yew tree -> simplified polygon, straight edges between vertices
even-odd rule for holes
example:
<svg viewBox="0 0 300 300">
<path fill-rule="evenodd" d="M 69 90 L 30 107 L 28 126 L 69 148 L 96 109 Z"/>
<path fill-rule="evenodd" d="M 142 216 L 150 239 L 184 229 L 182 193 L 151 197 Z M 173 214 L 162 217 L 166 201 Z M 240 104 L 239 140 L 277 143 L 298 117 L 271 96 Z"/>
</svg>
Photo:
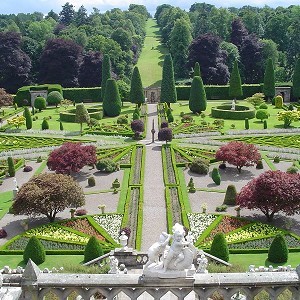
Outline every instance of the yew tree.
<svg viewBox="0 0 300 300">
<path fill-rule="evenodd" d="M 227 162 L 232 165 L 236 166 L 239 173 L 241 172 L 242 167 L 252 166 L 258 163 L 261 158 L 261 156 L 256 146 L 252 144 L 248 144 L 241 142 L 237 141 L 233 141 L 222 146 L 217 150 L 216 155 L 216 159 L 220 161 Z"/>
<path fill-rule="evenodd" d="M 91 145 L 86 146 L 81 144 L 82 143 L 77 143 L 67 142 L 60 147 L 52 151 L 49 156 L 47 163 L 48 169 L 57 173 L 65 174 L 69 174 L 78 172 L 86 165 L 93 165 L 97 162 L 96 154 L 96 150 L 95 146 Z"/>
<path fill-rule="evenodd" d="M 47 173 L 43 173 L 32 178 L 19 189 L 13 204 L 13 209 L 15 214 L 23 214 L 31 216 L 44 215 L 48 218 L 50 222 L 54 221 L 57 214 L 68 207 L 79 207 L 85 205 L 85 200 L 83 191 L 79 184 L 70 176 L 62 174 Z"/>
<path fill-rule="evenodd" d="M 272 221 L 275 214 L 280 212 L 289 215 L 293 215 L 296 213 L 300 214 L 300 174 L 291 174 L 277 170 L 277 171 L 270 170 L 263 173 L 258 177 L 253 179 L 245 186 L 241 190 L 237 197 L 237 203 L 241 208 L 256 209 L 260 210 L 266 217 L 269 222 Z"/>
</svg>

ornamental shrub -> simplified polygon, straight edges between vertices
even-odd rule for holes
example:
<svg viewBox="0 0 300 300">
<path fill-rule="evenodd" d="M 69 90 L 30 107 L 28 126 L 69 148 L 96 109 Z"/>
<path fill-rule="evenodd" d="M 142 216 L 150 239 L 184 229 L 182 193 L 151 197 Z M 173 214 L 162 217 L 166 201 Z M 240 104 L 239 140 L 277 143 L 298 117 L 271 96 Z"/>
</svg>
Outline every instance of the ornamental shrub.
<svg viewBox="0 0 300 300">
<path fill-rule="evenodd" d="M 170 113 L 167 115 L 168 123 L 170 123 L 174 122 L 174 118 L 172 114 L 173 113 Z"/>
<path fill-rule="evenodd" d="M 92 236 L 85 247 L 84 254 L 84 263 L 88 262 L 103 255 L 103 250 L 99 242 L 96 238 L 95 236 Z"/>
<path fill-rule="evenodd" d="M 34 169 L 30 166 L 26 166 L 23 168 L 23 172 L 30 172 Z"/>
<path fill-rule="evenodd" d="M 265 69 L 264 77 L 263 92 L 265 96 L 266 96 L 268 100 L 273 98 L 275 95 L 275 78 L 273 61 L 270 57 L 267 61 L 267 63 Z"/>
<path fill-rule="evenodd" d="M 188 123 L 193 122 L 193 117 L 190 115 L 185 114 L 185 115 L 182 116 L 181 122 L 184 123 Z"/>
<path fill-rule="evenodd" d="M 133 132 L 144 132 L 144 124 L 142 120 L 138 119 L 139 120 L 133 120 L 131 123 L 131 128 Z"/>
<path fill-rule="evenodd" d="M 61 123 L 60 121 L 60 130 L 63 131 L 64 130 L 63 125 L 62 121 Z"/>
<path fill-rule="evenodd" d="M 162 122 L 160 128 L 167 128 L 168 126 L 168 122 L 164 122 L 166 121 Z"/>
<path fill-rule="evenodd" d="M 110 58 L 108 54 L 105 54 L 103 58 L 102 66 L 101 87 L 101 95 L 102 101 L 104 100 L 105 96 L 106 86 L 107 80 L 111 78 L 111 63 Z"/>
<path fill-rule="evenodd" d="M 277 234 L 279 235 L 276 235 L 271 245 L 270 246 L 268 254 L 268 260 L 273 263 L 283 263 L 287 262 L 288 258 L 288 254 L 289 252 L 287 244 L 285 238 L 282 234 Z"/>
<path fill-rule="evenodd" d="M 273 160 L 274 163 L 279 163 L 280 161 L 280 157 L 279 156 L 275 156 Z"/>
<path fill-rule="evenodd" d="M 57 107 L 60 102 L 64 99 L 61 93 L 57 91 L 52 91 L 48 94 L 47 99 L 47 101 L 49 105 L 55 105 Z"/>
<path fill-rule="evenodd" d="M 226 239 L 225 240 L 225 236 L 223 232 L 220 232 L 216 234 L 213 240 L 210 250 L 210 254 L 219 258 L 227 262 L 229 261 L 229 251 Z"/>
<path fill-rule="evenodd" d="M 249 119 L 247 118 L 245 118 L 245 129 L 248 130 L 249 128 Z"/>
<path fill-rule="evenodd" d="M 263 169 L 264 168 L 262 160 L 259 160 L 256 165 L 256 169 Z"/>
<path fill-rule="evenodd" d="M 7 233 L 5 229 L 1 228 L 0 231 L 0 238 L 4 238 L 7 237 Z"/>
<path fill-rule="evenodd" d="M 199 158 L 197 158 L 189 165 L 190 171 L 199 174 L 208 174 L 209 168 L 209 162 L 206 160 Z"/>
<path fill-rule="evenodd" d="M 201 113 L 201 112 L 206 110 L 207 104 L 207 100 L 203 82 L 200 76 L 194 76 L 191 87 L 190 91 L 189 104 L 189 109 L 194 113 Z"/>
<path fill-rule="evenodd" d="M 292 166 L 288 168 L 286 172 L 290 174 L 294 174 L 298 173 L 299 169 L 295 166 Z"/>
<path fill-rule="evenodd" d="M 121 107 L 122 105 L 117 85 L 116 81 L 113 79 L 108 79 L 106 83 L 105 93 L 103 101 L 103 110 L 105 115 L 111 117 L 119 116 L 121 112 Z"/>
<path fill-rule="evenodd" d="M 280 110 L 283 106 L 283 97 L 281 95 L 277 95 L 275 98 L 275 106 L 276 108 L 280 108 Z"/>
<path fill-rule="evenodd" d="M 128 124 L 128 118 L 125 117 L 127 116 L 119 116 L 117 120 L 117 124 Z"/>
<path fill-rule="evenodd" d="M 228 187 L 227 187 L 225 196 L 223 204 L 230 205 L 236 205 L 236 198 L 237 194 L 236 187 L 233 185 L 228 185 Z"/>
<path fill-rule="evenodd" d="M 15 169 L 15 167 L 14 162 L 12 157 L 8 157 L 7 159 L 8 167 L 8 174 L 10 177 L 14 177 L 16 172 Z"/>
<path fill-rule="evenodd" d="M 116 171 L 117 167 L 117 164 L 111 159 L 105 158 L 107 159 L 100 159 L 96 164 L 96 168 L 101 172 L 110 173 Z"/>
<path fill-rule="evenodd" d="M 166 141 L 166 145 L 167 143 L 167 142 L 171 141 L 173 137 L 172 128 L 166 127 L 165 128 L 161 128 L 158 133 L 158 140 L 161 141 Z"/>
<path fill-rule="evenodd" d="M 139 120 L 140 119 L 140 115 L 136 112 L 134 112 L 133 115 L 133 120 Z"/>
<path fill-rule="evenodd" d="M 25 107 L 24 110 L 24 114 L 23 114 L 25 118 L 26 127 L 28 130 L 32 128 L 32 119 L 31 114 L 28 107 Z"/>
<path fill-rule="evenodd" d="M 136 103 L 139 107 L 145 102 L 145 98 L 144 94 L 143 85 L 141 79 L 141 78 L 138 67 L 136 65 L 133 70 L 131 81 L 130 94 L 130 102 L 132 103 Z"/>
<path fill-rule="evenodd" d="M 293 111 L 294 109 L 293 103 L 292 105 L 291 103 L 288 107 L 288 110 Z"/>
<path fill-rule="evenodd" d="M 34 102 L 34 107 L 40 111 L 43 111 L 41 110 L 46 109 L 46 102 L 45 98 L 39 96 L 39 97 L 36 98 Z"/>
<path fill-rule="evenodd" d="M 215 212 L 225 212 L 227 210 L 228 206 L 225 204 L 220 205 L 222 206 L 217 206 L 215 210 L 217 211 Z"/>
<path fill-rule="evenodd" d="M 212 175 L 211 173 L 212 178 L 216 185 L 220 185 L 221 181 L 221 177 L 219 171 L 219 169 L 217 168 L 213 168 Z"/>
<path fill-rule="evenodd" d="M 266 103 L 262 103 L 259 107 L 259 109 L 268 109 L 268 105 Z"/>
<path fill-rule="evenodd" d="M 96 185 L 95 178 L 94 176 L 90 176 L 89 178 L 88 176 L 88 186 L 92 187 Z"/>
<path fill-rule="evenodd" d="M 256 111 L 256 118 L 260 120 L 261 120 L 262 123 L 263 121 L 263 120 L 268 118 L 269 116 L 269 114 L 267 110 L 265 109 L 260 109 Z"/>
<path fill-rule="evenodd" d="M 44 130 L 48 130 L 49 128 L 49 124 L 47 120 L 45 119 L 44 119 L 41 125 L 43 131 Z"/>
<path fill-rule="evenodd" d="M 300 58 L 298 58 L 295 67 L 293 77 L 293 89 L 292 87 L 293 93 L 293 97 L 297 100 L 299 100 L 300 96 Z"/>
<path fill-rule="evenodd" d="M 265 129 L 269 128 L 268 127 L 267 122 L 267 120 L 264 120 L 263 123 L 264 130 Z"/>
<path fill-rule="evenodd" d="M 25 248 L 23 255 L 23 260 L 26 264 L 30 258 L 34 263 L 38 265 L 43 263 L 45 261 L 46 255 L 44 247 L 38 238 L 34 236 L 32 236 L 29 240 Z"/>
<path fill-rule="evenodd" d="M 235 59 L 234 64 L 230 77 L 229 86 L 229 96 L 233 97 L 235 100 L 237 97 L 241 97 L 243 94 L 243 93 L 240 74 L 237 61 Z"/>
<path fill-rule="evenodd" d="M 78 216 L 82 216 L 87 214 L 87 210 L 83 208 L 79 208 L 81 209 L 77 209 L 75 212 L 75 215 Z"/>
</svg>

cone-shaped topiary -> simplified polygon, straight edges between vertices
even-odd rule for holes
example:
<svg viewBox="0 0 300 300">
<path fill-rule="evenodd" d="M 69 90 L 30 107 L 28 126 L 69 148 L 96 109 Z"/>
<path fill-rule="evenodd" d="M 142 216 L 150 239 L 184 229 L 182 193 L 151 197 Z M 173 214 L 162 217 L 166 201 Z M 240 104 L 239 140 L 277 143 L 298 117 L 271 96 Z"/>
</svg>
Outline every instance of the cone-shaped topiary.
<svg viewBox="0 0 300 300">
<path fill-rule="evenodd" d="M 61 93 L 57 91 L 53 91 L 48 94 L 47 99 L 48 104 L 53 105 L 55 105 L 57 107 L 60 102 L 64 99 Z"/>
<path fill-rule="evenodd" d="M 197 62 L 196 61 L 194 68 L 194 76 L 200 76 L 201 78 L 201 73 L 200 64 Z"/>
<path fill-rule="evenodd" d="M 102 67 L 101 87 L 101 96 L 103 102 L 105 96 L 106 84 L 107 80 L 111 78 L 111 64 L 109 55 L 105 54 L 103 58 Z"/>
<path fill-rule="evenodd" d="M 241 83 L 241 79 L 240 75 L 237 61 L 235 61 L 234 64 L 230 77 L 229 88 L 229 96 L 234 97 L 234 99 L 243 95 L 242 85 Z"/>
<path fill-rule="evenodd" d="M 202 79 L 198 76 L 194 76 L 191 87 L 190 91 L 189 104 L 189 109 L 194 113 L 200 113 L 206 110 L 207 104 L 206 94 L 203 83 Z"/>
<path fill-rule="evenodd" d="M 298 101 L 300 97 L 300 58 L 299 58 L 296 63 L 295 70 L 294 68 L 293 81 L 293 97 L 295 97 Z"/>
<path fill-rule="evenodd" d="M 162 74 L 161 91 L 161 102 L 169 103 L 167 104 L 170 105 L 170 103 L 176 103 L 177 101 L 177 95 L 175 85 L 174 72 L 172 58 L 170 54 L 166 54 L 165 57 L 164 61 Z"/>
<path fill-rule="evenodd" d="M 85 247 L 84 254 L 84 261 L 85 263 L 90 261 L 98 257 L 103 255 L 103 250 L 99 242 L 96 238 L 95 236 L 92 236 Z"/>
<path fill-rule="evenodd" d="M 268 100 L 273 98 L 275 95 L 275 77 L 274 70 L 273 61 L 270 57 L 267 61 L 266 67 L 265 70 L 264 79 L 263 92 L 265 96 L 266 96 Z"/>
<path fill-rule="evenodd" d="M 236 198 L 237 194 L 236 187 L 233 185 L 228 185 L 225 196 L 223 204 L 230 205 L 236 205 Z"/>
<path fill-rule="evenodd" d="M 113 117 L 120 115 L 121 111 L 121 107 L 122 105 L 117 85 L 115 80 L 113 79 L 108 79 L 106 85 L 106 90 L 103 102 L 103 107 L 104 113 L 106 116 Z"/>
<path fill-rule="evenodd" d="M 26 128 L 29 129 L 33 128 L 32 127 L 32 119 L 31 114 L 28 107 L 25 107 L 24 110 L 24 115 L 26 124 Z"/>
<path fill-rule="evenodd" d="M 229 251 L 226 239 L 225 240 L 225 236 L 223 232 L 220 232 L 216 234 L 213 240 L 210 250 L 210 254 L 219 258 L 227 262 L 229 261 Z"/>
<path fill-rule="evenodd" d="M 44 130 L 48 130 L 49 128 L 49 124 L 47 120 L 45 119 L 44 119 L 41 125 L 43 131 Z"/>
<path fill-rule="evenodd" d="M 221 177 L 219 171 L 219 169 L 217 168 L 213 168 L 212 174 L 212 178 L 216 185 L 220 185 L 221 181 Z"/>
<path fill-rule="evenodd" d="M 288 258 L 288 254 L 289 252 L 287 244 L 285 238 L 282 234 L 277 234 L 279 235 L 276 235 L 271 245 L 270 246 L 268 254 L 268 259 L 270 262 L 277 263 L 283 263 L 287 262 Z"/>
<path fill-rule="evenodd" d="M 34 263 L 38 265 L 43 263 L 45 260 L 46 256 L 44 247 L 40 241 L 39 239 L 34 236 L 32 236 L 29 240 L 25 248 L 23 255 L 23 259 L 26 264 L 30 258 Z"/>
<path fill-rule="evenodd" d="M 60 121 L 60 130 L 63 131 L 64 130 L 63 125 L 62 121 L 61 123 Z"/>
<path fill-rule="evenodd" d="M 137 66 L 135 66 L 133 72 L 131 80 L 130 97 L 130 102 L 133 103 L 138 104 L 139 108 L 145 101 L 145 99 L 143 87 L 139 70 Z"/>
<path fill-rule="evenodd" d="M 8 167 L 8 174 L 10 177 L 14 177 L 15 175 L 15 169 L 14 162 L 12 157 L 8 157 L 7 159 Z"/>
</svg>

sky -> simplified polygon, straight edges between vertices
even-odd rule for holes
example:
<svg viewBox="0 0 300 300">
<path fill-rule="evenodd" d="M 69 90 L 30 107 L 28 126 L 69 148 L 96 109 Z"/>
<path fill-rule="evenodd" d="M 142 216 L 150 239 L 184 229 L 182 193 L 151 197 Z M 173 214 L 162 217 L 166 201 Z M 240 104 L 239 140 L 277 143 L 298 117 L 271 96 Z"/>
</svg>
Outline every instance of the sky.
<svg viewBox="0 0 300 300">
<path fill-rule="evenodd" d="M 68 2 L 74 5 L 76 11 L 82 4 L 90 13 L 93 7 L 98 8 L 101 13 L 116 7 L 126 11 L 130 3 L 145 5 L 150 13 L 154 14 L 157 6 L 164 4 L 170 4 L 173 6 L 177 6 L 183 9 L 188 10 L 193 3 L 198 2 L 204 2 L 215 5 L 217 7 L 240 7 L 244 5 L 248 5 L 260 7 L 267 5 L 274 8 L 280 6 L 287 7 L 291 5 L 300 5 L 300 0 L 247 0 L 247 2 L 239 0 L 209 0 L 205 1 L 185 0 L 0 0 L 0 14 L 10 14 L 39 12 L 46 14 L 52 9 L 58 14 L 61 10 L 63 5 Z"/>
</svg>

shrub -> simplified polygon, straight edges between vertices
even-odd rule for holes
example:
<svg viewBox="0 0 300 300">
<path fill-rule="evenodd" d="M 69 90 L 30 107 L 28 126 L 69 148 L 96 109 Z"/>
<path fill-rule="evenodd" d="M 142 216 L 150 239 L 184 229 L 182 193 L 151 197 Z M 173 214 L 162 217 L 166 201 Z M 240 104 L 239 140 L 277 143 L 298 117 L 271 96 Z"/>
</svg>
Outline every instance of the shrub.
<svg viewBox="0 0 300 300">
<path fill-rule="evenodd" d="M 166 143 L 169 141 L 171 141 L 173 137 L 172 129 L 167 127 L 163 128 L 161 128 L 158 133 L 158 140 L 161 141 L 166 141 Z"/>
<path fill-rule="evenodd" d="M 101 246 L 99 242 L 96 238 L 95 236 L 92 236 L 85 247 L 84 254 L 84 263 L 88 262 L 98 257 L 103 255 L 103 251 Z"/>
<path fill-rule="evenodd" d="M 294 174 L 298 173 L 299 170 L 298 169 L 296 166 L 292 166 L 288 168 L 286 172 L 290 174 Z"/>
<path fill-rule="evenodd" d="M 281 95 L 277 95 L 275 98 L 275 107 L 278 108 L 282 108 L 283 106 L 283 97 Z"/>
<path fill-rule="evenodd" d="M 218 168 L 213 168 L 212 174 L 210 175 L 212 175 L 212 179 L 215 183 L 216 185 L 220 185 L 221 181 L 221 178 Z"/>
<path fill-rule="evenodd" d="M 245 129 L 248 130 L 249 128 L 249 119 L 247 118 L 245 118 Z"/>
<path fill-rule="evenodd" d="M 287 245 L 285 238 L 282 234 L 277 234 L 279 235 L 276 235 L 271 245 L 270 246 L 268 253 L 268 259 L 270 262 L 277 263 L 283 263 L 287 262 L 288 258 L 288 253 L 289 253 Z"/>
<path fill-rule="evenodd" d="M 94 176 L 90 176 L 89 178 L 88 176 L 88 186 L 92 187 L 96 185 L 95 178 Z"/>
<path fill-rule="evenodd" d="M 47 120 L 45 119 L 44 119 L 41 125 L 43 131 L 44 130 L 48 130 L 49 128 L 49 124 Z"/>
<path fill-rule="evenodd" d="M 25 166 L 23 169 L 24 172 L 30 172 L 34 169 L 30 166 Z"/>
<path fill-rule="evenodd" d="M 208 174 L 209 168 L 209 162 L 206 160 L 198 158 L 199 159 L 196 159 L 189 165 L 190 171 L 199 174 Z"/>
<path fill-rule="evenodd" d="M 116 178 L 112 184 L 112 188 L 116 189 L 114 188 L 120 188 L 120 183 L 118 179 Z"/>
<path fill-rule="evenodd" d="M 132 131 L 137 132 L 143 132 L 144 130 L 144 124 L 142 120 L 133 120 L 131 123 L 131 127 Z"/>
<path fill-rule="evenodd" d="M 60 92 L 56 91 L 53 91 L 49 93 L 47 97 L 47 101 L 49 105 L 55 105 L 57 107 L 58 104 L 60 104 L 60 102 L 64 99 Z"/>
<path fill-rule="evenodd" d="M 216 208 L 216 212 L 223 212 L 227 210 L 228 206 L 226 204 L 222 204 L 224 205 L 218 206 Z"/>
<path fill-rule="evenodd" d="M 173 113 L 169 113 L 167 116 L 168 122 L 170 123 L 174 122 L 174 118 L 172 114 Z"/>
<path fill-rule="evenodd" d="M 264 168 L 262 160 L 259 160 L 256 165 L 256 169 L 263 169 Z"/>
<path fill-rule="evenodd" d="M 273 160 L 274 163 L 279 163 L 280 161 L 280 157 L 279 156 L 275 156 Z"/>
<path fill-rule="evenodd" d="M 262 103 L 259 107 L 259 109 L 268 109 L 268 105 L 266 103 Z"/>
<path fill-rule="evenodd" d="M 82 216 L 87 214 L 87 213 L 86 209 L 82 208 L 81 209 L 77 209 L 75 212 L 75 215 L 78 216 Z"/>
<path fill-rule="evenodd" d="M 43 160 L 41 156 L 39 156 L 36 161 L 37 163 L 41 163 Z"/>
<path fill-rule="evenodd" d="M 128 118 L 127 120 L 126 116 L 119 116 L 117 120 L 117 124 L 128 124 Z"/>
<path fill-rule="evenodd" d="M 28 107 L 25 107 L 24 110 L 24 114 L 23 114 L 25 118 L 26 126 L 27 129 L 31 129 L 32 127 L 32 119 L 31 114 Z"/>
<path fill-rule="evenodd" d="M 190 115 L 185 114 L 185 115 L 182 116 L 181 122 L 184 123 L 188 123 L 193 122 L 193 117 Z"/>
<path fill-rule="evenodd" d="M 291 103 L 288 107 L 288 110 L 293 111 L 294 109 L 293 103 L 292 105 Z"/>
<path fill-rule="evenodd" d="M 64 130 L 63 125 L 62 121 L 61 123 L 60 121 L 60 130 L 63 131 Z"/>
<path fill-rule="evenodd" d="M 191 177 L 187 186 L 187 187 L 191 187 L 194 186 L 194 182 L 192 177 Z"/>
<path fill-rule="evenodd" d="M 96 168 L 101 172 L 110 173 L 116 171 L 117 167 L 117 164 L 112 160 L 107 158 L 105 159 L 100 159 L 96 164 Z"/>
<path fill-rule="evenodd" d="M 108 79 L 106 82 L 105 92 L 103 102 L 103 110 L 106 116 L 112 117 L 119 116 L 121 112 L 121 107 L 122 105 L 117 85 L 116 81 L 113 79 Z"/>
<path fill-rule="evenodd" d="M 236 189 L 234 185 L 228 185 L 228 187 L 227 187 L 225 196 L 223 204 L 230 205 L 236 205 L 236 199 L 237 193 Z"/>
<path fill-rule="evenodd" d="M 37 97 L 34 102 L 34 107 L 40 111 L 43 111 L 41 110 L 46 109 L 46 102 L 45 98 L 41 97 Z"/>
<path fill-rule="evenodd" d="M 226 164 L 225 163 L 221 163 L 219 166 L 219 169 L 223 169 L 221 170 L 226 169 Z"/>
<path fill-rule="evenodd" d="M 8 174 L 10 177 L 14 177 L 16 172 L 15 169 L 15 167 L 14 162 L 12 157 L 8 157 L 7 159 L 8 167 Z"/>
<path fill-rule="evenodd" d="M 168 122 L 164 122 L 166 121 L 162 122 L 160 127 L 163 128 L 167 128 L 168 126 Z"/>
<path fill-rule="evenodd" d="M 264 129 L 267 129 L 268 128 L 267 121 L 268 120 L 264 120 L 263 125 Z"/>
<path fill-rule="evenodd" d="M 229 261 L 229 252 L 227 243 L 225 237 L 224 233 L 220 232 L 216 234 L 213 240 L 210 250 L 210 254 L 219 258 L 227 262 Z"/>
<path fill-rule="evenodd" d="M 134 112 L 133 115 L 133 120 L 139 120 L 140 119 L 140 115 L 136 112 Z"/>
<path fill-rule="evenodd" d="M 268 118 L 269 116 L 269 114 L 267 110 L 265 109 L 260 109 L 256 111 L 256 118 L 260 120 L 261 120 L 262 123 L 263 121 L 263 120 Z"/>
<path fill-rule="evenodd" d="M 1 228 L 0 231 L 0 238 L 4 238 L 7 237 L 7 233 L 5 229 Z"/>
<path fill-rule="evenodd" d="M 44 246 L 42 244 L 39 239 L 34 236 L 32 236 L 29 240 L 24 250 L 23 259 L 26 264 L 30 258 L 34 263 L 38 265 L 44 262 L 46 257 Z"/>
</svg>

